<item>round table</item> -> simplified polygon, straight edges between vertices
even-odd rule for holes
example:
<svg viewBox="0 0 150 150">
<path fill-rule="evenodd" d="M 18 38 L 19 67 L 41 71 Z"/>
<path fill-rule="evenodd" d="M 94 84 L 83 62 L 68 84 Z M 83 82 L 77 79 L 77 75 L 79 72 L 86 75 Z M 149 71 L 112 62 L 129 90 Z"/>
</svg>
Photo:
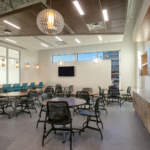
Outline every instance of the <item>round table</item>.
<svg viewBox="0 0 150 150">
<path fill-rule="evenodd" d="M 107 91 L 109 91 L 109 88 L 101 88 Z M 124 89 L 119 89 L 119 91 L 124 91 Z"/>
<path fill-rule="evenodd" d="M 57 102 L 61 101 L 65 101 L 69 103 L 68 104 L 70 108 L 79 106 L 87 104 L 86 103 L 86 101 L 82 99 L 76 98 L 54 98 L 50 99 L 47 99 L 42 102 L 42 105 L 45 106 L 46 106 L 48 101 L 56 101 L 54 102 L 58 101 Z"/>
<path fill-rule="evenodd" d="M 26 96 L 28 95 L 28 92 L 10 92 L 6 93 L 1 93 L 0 96 L 3 97 L 8 97 L 8 101 L 9 99 L 9 97 L 13 97 L 15 100 L 15 109 L 13 113 L 13 114 L 10 115 L 10 118 L 17 114 L 18 113 L 17 108 L 17 97 Z"/>
<path fill-rule="evenodd" d="M 90 94 L 88 95 L 91 96 L 98 95 L 99 93 L 100 92 L 96 92 L 86 91 Z M 76 92 L 72 92 L 71 95 L 76 95 Z"/>
<path fill-rule="evenodd" d="M 36 92 L 43 92 L 44 91 L 42 87 L 42 90 L 41 88 L 39 89 L 31 89 L 31 91 Z"/>
<path fill-rule="evenodd" d="M 46 106 L 48 101 L 52 101 L 57 102 L 64 101 L 68 102 L 68 104 L 70 108 L 80 106 L 86 104 L 86 101 L 82 99 L 74 98 L 51 98 L 53 99 L 48 99 L 43 101 L 42 104 L 44 106 Z M 63 133 L 63 137 L 62 142 L 65 143 L 65 130 Z M 77 129 L 73 128 L 76 130 L 80 130 L 81 129 Z M 64 127 L 65 129 L 65 124 Z"/>
</svg>

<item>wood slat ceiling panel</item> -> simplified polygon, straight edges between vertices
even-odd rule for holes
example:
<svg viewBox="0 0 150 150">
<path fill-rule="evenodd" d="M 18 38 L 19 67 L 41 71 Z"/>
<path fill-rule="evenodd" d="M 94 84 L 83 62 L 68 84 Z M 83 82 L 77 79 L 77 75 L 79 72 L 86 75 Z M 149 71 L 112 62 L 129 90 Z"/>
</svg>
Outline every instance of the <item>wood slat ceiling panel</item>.
<svg viewBox="0 0 150 150">
<path fill-rule="evenodd" d="M 11 15 L 11 16 L 4 17 L 1 19 L 6 20 L 20 27 L 21 28 L 28 27 L 29 25 L 17 18 L 15 16 Z M 9 26 L 10 26 L 10 25 L 9 24 Z M 14 27 L 14 29 L 15 29 L 15 28 Z"/>
<path fill-rule="evenodd" d="M 37 26 L 33 26 L 31 27 L 23 28 L 22 31 L 23 31 L 30 35 L 43 35 L 43 33 L 39 30 Z"/>
<path fill-rule="evenodd" d="M 150 6 L 144 18 L 140 27 L 134 40 L 134 42 L 149 41 L 150 41 Z"/>
<path fill-rule="evenodd" d="M 76 16 L 79 16 L 79 14 L 77 10 L 71 0 L 62 0 L 64 1 L 60 0 L 55 0 L 57 1 L 52 1 L 52 7 L 53 9 L 58 11 L 64 18 Z"/>
<path fill-rule="evenodd" d="M 12 33 L 12 35 L 29 35 L 21 30 L 14 30 L 10 33 Z"/>
<path fill-rule="evenodd" d="M 13 15 L 16 17 L 25 22 L 29 25 L 34 26 L 32 25 L 36 25 L 36 17 L 38 16 L 36 16 L 32 13 L 29 11 L 25 11 L 21 12 Z"/>
<path fill-rule="evenodd" d="M 70 18 L 66 18 L 65 21 L 70 28 L 76 33 L 84 33 L 88 31 L 89 31 L 86 25 L 83 20 L 80 16 L 75 16 L 77 17 Z"/>
<path fill-rule="evenodd" d="M 102 5 L 102 6 L 103 9 L 107 9 L 119 7 L 126 5 L 127 5 L 127 0 L 100 0 Z"/>
<path fill-rule="evenodd" d="M 70 32 L 67 32 L 69 31 L 64 28 L 59 34 L 59 35 L 63 35 L 70 34 Z"/>
<path fill-rule="evenodd" d="M 38 5 L 40 6 L 32 9 L 29 9 L 29 11 L 31 11 L 34 15 L 38 15 L 39 13 L 40 12 L 45 9 L 47 9 L 47 7 L 42 4 L 43 5 Z"/>
<path fill-rule="evenodd" d="M 100 7 L 100 5 L 99 0 L 87 0 L 89 1 L 85 0 L 78 0 L 79 3 L 82 9 L 85 14 L 96 12 L 101 10 Z"/>
<path fill-rule="evenodd" d="M 99 22 L 104 21 L 103 15 L 102 15 L 101 11 L 98 11 L 98 12 L 87 14 L 88 15 L 83 15 L 83 18 L 87 25 L 88 24 Z"/>
<path fill-rule="evenodd" d="M 124 7 L 118 7 L 120 8 L 110 9 L 108 11 L 108 16 L 109 20 L 113 20 L 117 19 L 126 18 L 126 9 L 128 8 Z"/>
<path fill-rule="evenodd" d="M 107 30 L 108 29 L 119 27 L 124 27 L 125 25 L 125 23 L 126 19 L 120 19 L 116 20 L 108 21 L 106 23 Z"/>
</svg>

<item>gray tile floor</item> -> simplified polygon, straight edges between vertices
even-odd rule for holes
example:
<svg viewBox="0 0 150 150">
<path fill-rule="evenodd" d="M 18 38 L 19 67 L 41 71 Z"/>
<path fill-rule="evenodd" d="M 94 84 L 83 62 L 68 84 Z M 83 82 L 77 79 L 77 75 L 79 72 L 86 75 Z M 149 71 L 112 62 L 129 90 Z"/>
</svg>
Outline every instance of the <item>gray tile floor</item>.
<svg viewBox="0 0 150 150">
<path fill-rule="evenodd" d="M 103 140 L 101 140 L 99 132 L 94 130 L 86 129 L 84 133 L 83 131 L 80 137 L 77 132 L 73 138 L 73 150 L 150 150 L 150 136 L 140 120 L 138 116 L 133 108 L 132 103 L 124 103 L 121 110 L 115 102 L 107 107 L 108 111 L 108 115 L 104 112 L 102 112 L 101 117 L 104 125 L 104 129 L 102 130 L 103 136 Z M 45 141 L 44 148 L 42 145 L 43 123 L 40 123 L 38 129 L 36 129 L 36 123 L 38 119 L 38 115 L 41 108 L 37 105 L 38 114 L 32 109 L 32 118 L 30 118 L 29 114 L 22 114 L 9 120 L 7 116 L 0 116 L 0 150 L 69 150 L 69 132 L 66 136 L 66 143 L 62 143 L 62 136 L 61 132 L 56 135 L 52 132 Z M 73 116 L 73 127 L 81 128 L 84 121 L 86 121 L 86 117 L 78 115 Z M 96 127 L 95 123 L 90 123 L 90 125 Z"/>
</svg>

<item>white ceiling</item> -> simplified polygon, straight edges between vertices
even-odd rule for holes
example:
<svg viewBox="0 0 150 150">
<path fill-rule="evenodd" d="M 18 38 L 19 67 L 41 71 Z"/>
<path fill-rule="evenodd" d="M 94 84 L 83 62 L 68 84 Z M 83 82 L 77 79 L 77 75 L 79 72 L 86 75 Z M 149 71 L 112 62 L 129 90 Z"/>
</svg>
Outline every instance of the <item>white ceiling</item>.
<svg viewBox="0 0 150 150">
<path fill-rule="evenodd" d="M 23 47 L 23 48 L 31 50 L 41 50 L 50 49 L 59 48 L 70 47 L 79 46 L 88 45 L 101 44 L 106 43 L 119 42 L 123 41 L 123 39 L 124 35 L 101 35 L 101 36 L 103 40 L 101 41 L 99 40 L 98 35 L 70 35 L 66 36 L 57 36 L 67 43 L 66 45 L 59 45 L 55 42 L 59 41 L 54 37 L 56 36 L 27 36 L 21 37 L 23 36 L 7 37 L 0 37 L 0 40 L 6 42 L 13 44 L 17 46 Z M 7 38 L 11 40 L 15 41 L 18 43 L 13 43 L 5 40 L 5 38 Z M 40 44 L 43 43 L 49 46 L 47 47 L 45 47 Z M 74 40 L 77 39 L 82 43 L 78 43 Z"/>
</svg>

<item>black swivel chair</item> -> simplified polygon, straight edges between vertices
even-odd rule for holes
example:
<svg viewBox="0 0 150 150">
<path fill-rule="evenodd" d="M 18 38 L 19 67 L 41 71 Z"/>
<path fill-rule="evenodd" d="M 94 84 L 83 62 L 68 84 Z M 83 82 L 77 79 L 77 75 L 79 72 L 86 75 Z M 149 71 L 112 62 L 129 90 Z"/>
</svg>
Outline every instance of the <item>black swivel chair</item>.
<svg viewBox="0 0 150 150">
<path fill-rule="evenodd" d="M 81 107 L 77 107 L 77 109 L 75 110 L 77 114 L 77 110 L 86 109 L 91 109 L 90 99 L 89 94 L 87 91 L 77 91 L 76 94 L 76 98 L 82 99 L 86 100 L 86 104 L 84 105 L 84 109 L 81 105 Z M 86 108 L 87 105 L 89 108 Z"/>
<path fill-rule="evenodd" d="M 103 137 L 100 127 L 99 128 L 98 124 L 101 123 L 103 129 L 103 124 L 100 118 L 100 111 L 101 111 L 99 107 L 99 104 L 102 99 L 102 95 L 101 97 L 98 97 L 95 104 L 95 110 L 83 110 L 80 112 L 80 116 L 81 115 L 87 116 L 87 121 L 83 124 L 83 128 L 82 128 L 79 133 L 80 135 L 82 131 L 83 133 L 86 128 L 87 128 L 99 131 L 101 135 L 101 139 L 103 139 Z M 89 121 L 96 122 L 96 124 L 98 128 L 99 129 L 89 126 L 89 122 L 91 122 Z M 93 118 L 97 118 L 95 120 L 91 119 L 91 117 Z"/>
<path fill-rule="evenodd" d="M 123 100 L 122 104 L 127 101 L 130 102 L 134 102 L 132 100 L 131 91 L 131 87 L 130 85 L 127 89 L 127 93 L 125 94 L 121 94 L 122 98 L 123 96 L 124 102 Z"/>
<path fill-rule="evenodd" d="M 38 123 L 41 122 L 45 122 L 45 120 L 40 120 L 41 116 L 41 113 L 44 112 L 46 113 L 47 112 L 47 108 L 42 105 L 41 108 L 39 115 L 39 119 L 38 119 L 36 127 L 38 128 Z M 43 101 L 47 99 L 52 99 L 52 94 L 48 92 L 47 93 L 43 93 L 42 96 L 42 101 Z"/>
<path fill-rule="evenodd" d="M 55 97 L 64 97 L 64 93 L 60 84 L 59 86 L 58 83 L 55 87 Z"/>
<path fill-rule="evenodd" d="M 55 89 L 51 87 L 47 87 L 44 91 L 44 93 L 51 93 L 51 94 L 53 98 L 55 94 L 54 90 Z"/>
<path fill-rule="evenodd" d="M 45 119 L 44 128 L 42 144 L 43 147 L 44 145 L 44 140 L 49 134 L 52 130 L 54 130 L 56 135 L 56 130 L 66 131 L 70 131 L 71 132 L 70 137 L 70 150 L 72 150 L 72 132 L 73 134 L 72 127 L 72 121 L 71 114 L 70 112 L 68 103 L 64 101 L 60 102 L 56 102 L 48 101 L 47 104 L 47 111 Z M 55 125 L 62 125 L 64 126 L 68 124 L 70 124 L 70 128 L 56 128 Z M 46 129 L 46 124 L 51 124 L 52 127 L 47 133 Z"/>
<path fill-rule="evenodd" d="M 21 110 L 17 115 L 16 113 L 16 117 L 21 113 L 26 113 L 30 114 L 30 119 L 32 116 L 30 110 L 31 109 L 33 109 L 37 112 L 35 105 L 34 100 L 33 98 L 35 94 L 33 92 L 29 92 L 26 99 L 20 100 Z M 29 111 L 24 111 L 27 110 Z"/>
<path fill-rule="evenodd" d="M 111 86 L 109 89 L 110 94 L 108 96 L 109 103 L 110 102 L 118 102 L 118 106 L 119 104 L 121 109 L 121 98 L 119 90 L 117 87 Z M 111 98 L 111 101 L 110 100 Z"/>
</svg>

